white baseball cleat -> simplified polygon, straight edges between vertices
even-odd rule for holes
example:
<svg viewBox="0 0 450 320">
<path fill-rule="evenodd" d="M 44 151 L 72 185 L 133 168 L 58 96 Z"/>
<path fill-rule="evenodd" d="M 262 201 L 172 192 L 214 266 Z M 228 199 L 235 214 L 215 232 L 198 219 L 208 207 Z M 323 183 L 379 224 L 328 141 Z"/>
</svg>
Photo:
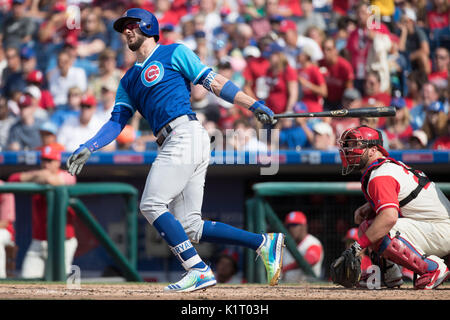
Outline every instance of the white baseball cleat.
<svg viewBox="0 0 450 320">
<path fill-rule="evenodd" d="M 268 282 L 272 286 L 277 285 L 280 277 L 282 266 L 282 257 L 283 253 L 284 241 L 285 236 L 281 233 L 267 233 L 263 234 L 264 240 L 260 247 L 256 250 L 257 254 L 261 257 L 266 269 Z"/>
<path fill-rule="evenodd" d="M 205 270 L 197 269 L 193 268 L 187 271 L 183 278 L 178 282 L 171 284 L 164 288 L 164 291 L 169 292 L 190 292 L 198 290 L 203 289 L 216 285 L 216 281 L 213 273 L 210 267 L 208 265 Z"/>
<path fill-rule="evenodd" d="M 450 276 L 450 272 L 448 268 L 445 263 L 440 260 L 436 263 L 438 263 L 438 268 L 434 271 L 421 275 L 416 281 L 414 285 L 415 289 L 420 289 L 429 290 L 437 288 L 441 284 L 447 280 Z"/>
</svg>

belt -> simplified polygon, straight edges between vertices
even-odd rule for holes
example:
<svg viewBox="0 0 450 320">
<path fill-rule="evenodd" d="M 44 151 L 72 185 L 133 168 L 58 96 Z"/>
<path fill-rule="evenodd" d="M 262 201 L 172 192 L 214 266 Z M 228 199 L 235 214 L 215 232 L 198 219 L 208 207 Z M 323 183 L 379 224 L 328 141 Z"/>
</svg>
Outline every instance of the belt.
<svg viewBox="0 0 450 320">
<path fill-rule="evenodd" d="M 157 143 L 159 147 L 161 147 L 167 137 L 172 131 L 175 127 L 183 123 L 191 121 L 198 121 L 198 120 L 195 114 L 191 114 L 187 115 L 184 115 L 176 118 L 167 124 L 158 132 L 157 137 L 156 143 Z"/>
</svg>

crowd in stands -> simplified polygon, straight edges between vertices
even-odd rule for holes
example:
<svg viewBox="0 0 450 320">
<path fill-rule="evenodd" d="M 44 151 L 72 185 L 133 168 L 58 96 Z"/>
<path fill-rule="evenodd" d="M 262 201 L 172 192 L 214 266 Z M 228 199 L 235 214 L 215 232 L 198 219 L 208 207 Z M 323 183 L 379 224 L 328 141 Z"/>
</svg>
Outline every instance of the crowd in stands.
<svg viewBox="0 0 450 320">
<path fill-rule="evenodd" d="M 109 117 L 114 105 L 115 93 L 122 75 L 135 63 L 134 54 L 126 46 L 123 36 L 114 31 L 112 24 L 127 8 L 138 7 L 153 11 L 160 23 L 160 44 L 182 43 L 195 52 L 204 63 L 232 80 L 245 92 L 258 100 L 263 100 L 275 113 L 304 112 L 391 105 L 397 108 L 396 117 L 367 119 L 297 118 L 283 119 L 276 124 L 280 149 L 307 149 L 332 150 L 337 148 L 336 140 L 344 130 L 351 126 L 366 124 L 381 129 L 388 149 L 450 149 L 449 92 L 450 5 L 448 0 L 374 0 L 367 2 L 348 0 L 93 0 L 0 0 L 0 151 L 33 150 L 46 144 L 52 144 L 70 152 L 94 135 Z M 266 150 L 272 146 L 258 137 L 261 127 L 249 110 L 221 100 L 198 85 L 191 88 L 192 107 L 211 135 L 231 129 L 241 129 L 229 143 L 237 150 Z M 127 150 L 143 151 L 156 149 L 155 137 L 147 123 L 136 113 L 118 139 L 100 151 Z"/>
</svg>

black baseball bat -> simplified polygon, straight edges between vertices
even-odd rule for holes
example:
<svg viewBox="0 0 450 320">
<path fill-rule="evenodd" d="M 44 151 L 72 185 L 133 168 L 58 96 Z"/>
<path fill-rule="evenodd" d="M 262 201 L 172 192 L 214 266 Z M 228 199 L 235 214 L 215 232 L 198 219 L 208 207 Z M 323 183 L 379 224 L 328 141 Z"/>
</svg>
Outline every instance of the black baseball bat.
<svg viewBox="0 0 450 320">
<path fill-rule="evenodd" d="M 314 112 L 297 113 L 293 113 L 275 114 L 274 117 L 275 119 L 286 118 L 293 118 L 304 117 L 308 118 L 317 117 L 324 117 L 347 118 L 352 118 L 375 117 L 388 117 L 395 116 L 396 112 L 396 108 L 393 106 L 387 106 L 385 107 L 368 107 L 352 109 L 342 109 L 330 111 Z"/>
</svg>

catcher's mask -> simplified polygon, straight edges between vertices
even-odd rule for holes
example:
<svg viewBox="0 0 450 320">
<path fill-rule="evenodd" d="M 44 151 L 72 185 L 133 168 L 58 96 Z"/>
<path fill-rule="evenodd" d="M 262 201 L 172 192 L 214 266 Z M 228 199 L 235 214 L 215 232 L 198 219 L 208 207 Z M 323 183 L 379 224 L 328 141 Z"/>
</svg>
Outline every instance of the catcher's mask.
<svg viewBox="0 0 450 320">
<path fill-rule="evenodd" d="M 376 146 L 381 153 L 385 156 L 389 156 L 389 154 L 383 147 L 383 139 L 380 131 L 364 125 L 358 127 L 345 130 L 338 141 L 340 147 L 339 150 L 342 163 L 342 175 L 346 175 L 350 173 L 355 169 L 361 169 L 365 164 L 360 162 L 362 157 L 368 148 Z"/>
</svg>

